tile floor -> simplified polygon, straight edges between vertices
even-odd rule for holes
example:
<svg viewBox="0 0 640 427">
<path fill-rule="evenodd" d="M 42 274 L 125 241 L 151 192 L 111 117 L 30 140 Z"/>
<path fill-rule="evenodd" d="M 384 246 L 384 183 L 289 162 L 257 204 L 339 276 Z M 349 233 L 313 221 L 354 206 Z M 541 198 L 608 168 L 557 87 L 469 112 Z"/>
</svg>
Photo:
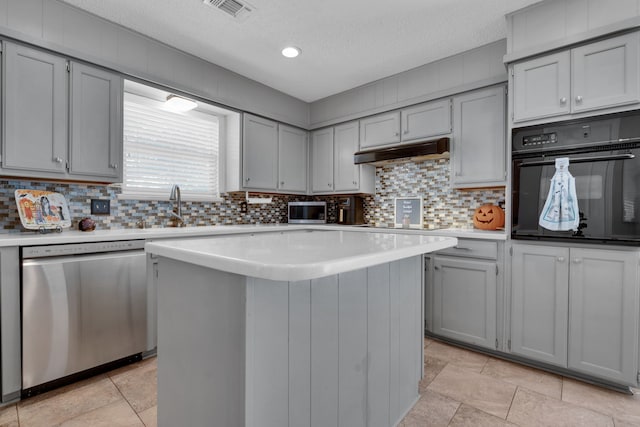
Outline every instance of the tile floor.
<svg viewBox="0 0 640 427">
<path fill-rule="evenodd" d="M 420 385 L 421 398 L 399 427 L 464 426 L 536 426 L 606 426 L 617 427 L 640 426 L 640 395 L 628 396 L 562 377 L 462 349 L 425 338 L 425 377 Z M 156 359 L 152 358 L 0 409 L 0 427 L 51 427 L 55 426 L 102 427 L 134 426 L 147 427 L 156 426 Z"/>
</svg>

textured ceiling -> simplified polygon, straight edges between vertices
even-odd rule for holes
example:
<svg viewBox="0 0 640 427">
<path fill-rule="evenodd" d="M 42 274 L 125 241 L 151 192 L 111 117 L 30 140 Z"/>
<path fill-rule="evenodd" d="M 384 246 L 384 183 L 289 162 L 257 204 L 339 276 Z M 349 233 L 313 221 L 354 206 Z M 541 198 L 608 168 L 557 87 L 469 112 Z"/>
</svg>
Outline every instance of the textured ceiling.
<svg viewBox="0 0 640 427">
<path fill-rule="evenodd" d="M 236 72 L 298 98 L 309 102 L 506 37 L 504 14 L 540 1 L 533 0 L 248 0 L 257 9 L 242 23 L 217 9 L 203 4 L 202 0 L 62 0 L 68 3 Z M 302 53 L 297 59 L 286 59 L 280 55 L 281 49 L 289 44 L 302 48 Z"/>
</svg>

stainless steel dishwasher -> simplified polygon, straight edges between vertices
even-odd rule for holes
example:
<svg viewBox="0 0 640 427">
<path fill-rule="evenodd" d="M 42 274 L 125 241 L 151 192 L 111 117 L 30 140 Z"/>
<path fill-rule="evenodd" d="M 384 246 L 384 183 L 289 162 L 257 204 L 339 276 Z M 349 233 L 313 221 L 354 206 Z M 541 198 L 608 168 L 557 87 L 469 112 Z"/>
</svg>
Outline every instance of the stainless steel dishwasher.
<svg viewBox="0 0 640 427">
<path fill-rule="evenodd" d="M 118 361 L 122 362 L 134 355 L 138 357 L 146 350 L 147 328 L 147 307 L 146 260 L 144 252 L 144 240 L 101 242 L 24 247 L 22 251 L 22 382 L 23 396 L 38 393 L 40 388 L 48 389 L 61 379 L 75 374 Z"/>
</svg>

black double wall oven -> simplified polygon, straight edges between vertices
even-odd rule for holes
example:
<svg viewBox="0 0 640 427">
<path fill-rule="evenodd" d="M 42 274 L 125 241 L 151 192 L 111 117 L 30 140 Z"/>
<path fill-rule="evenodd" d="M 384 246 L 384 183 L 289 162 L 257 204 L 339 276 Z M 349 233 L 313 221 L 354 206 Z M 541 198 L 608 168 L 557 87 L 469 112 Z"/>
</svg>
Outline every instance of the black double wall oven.
<svg viewBox="0 0 640 427">
<path fill-rule="evenodd" d="M 627 245 L 640 246 L 640 112 L 631 112 L 545 125 L 514 129 L 512 136 L 512 216 L 511 235 L 513 239 L 560 241 L 578 241 L 587 243 Z M 555 158 L 569 157 L 569 171 L 575 179 L 580 219 L 577 229 L 569 231 L 551 231 L 541 227 L 538 221 L 549 191 L 551 180 L 555 172 Z"/>
</svg>

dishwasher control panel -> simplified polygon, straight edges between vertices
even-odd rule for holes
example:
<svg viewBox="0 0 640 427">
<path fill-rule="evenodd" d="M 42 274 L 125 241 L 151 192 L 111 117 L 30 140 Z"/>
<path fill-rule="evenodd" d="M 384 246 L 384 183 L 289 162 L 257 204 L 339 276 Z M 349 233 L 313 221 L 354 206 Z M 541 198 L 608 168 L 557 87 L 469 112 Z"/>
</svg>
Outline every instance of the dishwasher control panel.
<svg viewBox="0 0 640 427">
<path fill-rule="evenodd" d="M 144 248 L 145 240 L 126 240 L 122 241 L 92 242 L 74 244 L 66 244 L 39 246 L 30 246 L 22 248 L 22 259 L 33 258 L 37 258 L 74 255 L 96 253 L 114 252 L 134 250 L 141 250 Z"/>
</svg>

